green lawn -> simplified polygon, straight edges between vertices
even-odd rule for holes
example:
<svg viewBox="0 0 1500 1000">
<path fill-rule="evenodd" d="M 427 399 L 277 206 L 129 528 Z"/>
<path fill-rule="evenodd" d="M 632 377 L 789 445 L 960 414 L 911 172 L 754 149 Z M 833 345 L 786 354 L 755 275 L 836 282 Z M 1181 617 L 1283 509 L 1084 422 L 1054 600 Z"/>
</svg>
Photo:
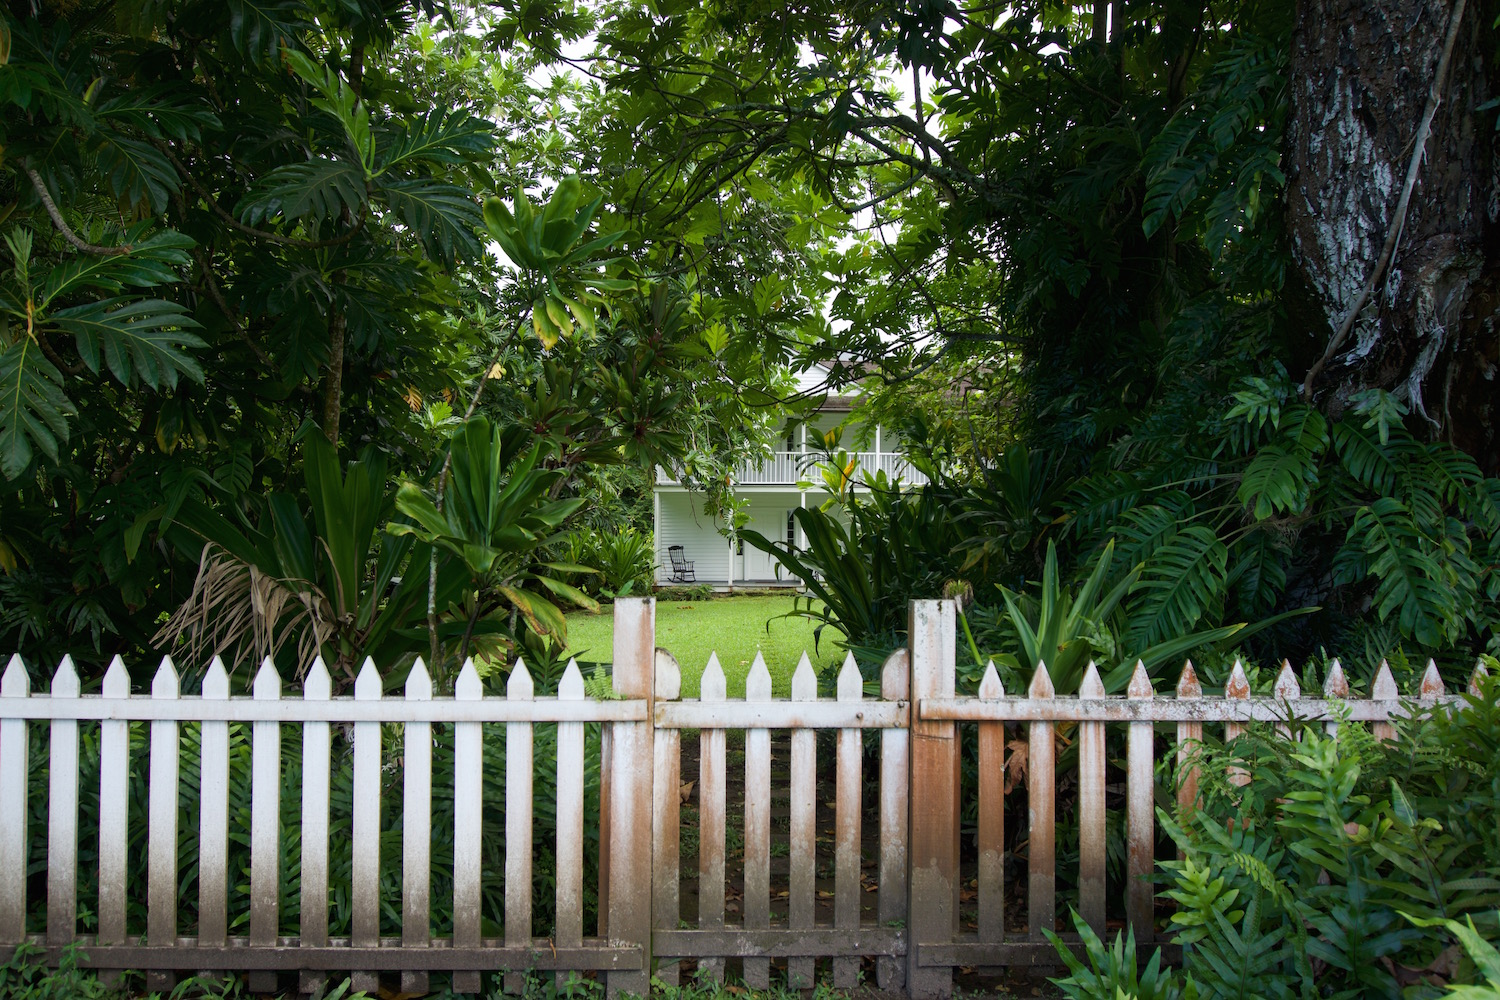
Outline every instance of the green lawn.
<svg viewBox="0 0 1500 1000">
<path fill-rule="evenodd" d="M 761 652 L 771 673 L 775 696 L 789 696 L 791 678 L 804 648 L 820 676 L 829 665 L 842 661 L 842 650 L 834 642 L 842 636 L 832 628 L 826 629 L 815 653 L 812 623 L 800 618 L 776 619 L 794 606 L 791 595 L 723 597 L 705 601 L 657 601 L 657 645 L 674 653 L 683 670 L 683 697 L 697 697 L 699 680 L 711 653 L 716 653 L 726 676 L 729 697 L 743 697 L 745 679 L 757 650 Z M 607 662 L 611 659 L 613 622 L 608 605 L 599 616 L 581 612 L 568 615 L 569 650 L 581 660 Z"/>
</svg>

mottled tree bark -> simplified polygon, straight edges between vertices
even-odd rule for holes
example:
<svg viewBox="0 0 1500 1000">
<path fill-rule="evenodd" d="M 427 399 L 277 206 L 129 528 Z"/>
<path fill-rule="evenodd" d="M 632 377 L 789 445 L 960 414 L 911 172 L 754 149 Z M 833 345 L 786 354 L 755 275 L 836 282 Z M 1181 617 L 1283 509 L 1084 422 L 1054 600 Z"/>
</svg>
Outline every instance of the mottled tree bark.
<svg viewBox="0 0 1500 1000">
<path fill-rule="evenodd" d="M 1491 475 L 1500 470 L 1500 213 L 1494 111 L 1477 110 L 1495 93 L 1495 43 L 1488 4 L 1469 0 L 1458 28 L 1421 165 L 1394 251 L 1345 339 L 1335 346 L 1311 386 L 1315 397 L 1336 416 L 1363 388 L 1389 389 L 1410 404 L 1414 420 L 1475 456 Z M 1288 134 L 1288 229 L 1295 259 L 1314 306 L 1309 322 L 1321 347 L 1329 345 L 1357 302 L 1397 222 L 1396 209 L 1455 9 L 1455 0 L 1301 0 L 1292 56 L 1292 106 Z"/>
</svg>

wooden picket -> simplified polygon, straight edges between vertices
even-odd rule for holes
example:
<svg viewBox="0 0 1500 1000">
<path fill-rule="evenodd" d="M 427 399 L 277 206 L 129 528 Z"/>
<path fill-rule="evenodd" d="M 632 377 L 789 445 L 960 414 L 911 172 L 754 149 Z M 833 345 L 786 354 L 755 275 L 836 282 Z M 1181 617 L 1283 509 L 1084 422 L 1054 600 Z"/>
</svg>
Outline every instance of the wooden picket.
<svg viewBox="0 0 1500 1000">
<path fill-rule="evenodd" d="M 883 663 L 877 698 L 868 694 L 854 658 L 846 656 L 826 698 L 807 655 L 798 662 L 787 697 L 775 699 L 767 662 L 756 655 L 741 698 L 732 698 L 718 657 L 706 663 L 697 699 L 682 699 L 678 662 L 655 645 L 653 600 L 624 598 L 616 604 L 615 699 L 588 698 L 579 665 L 569 662 L 554 697 L 539 697 L 527 664 L 513 664 L 503 697 L 488 696 L 473 662 L 463 664 L 451 697 L 436 696 L 424 661 L 414 661 L 400 693 L 387 696 L 376 664 L 364 662 L 350 697 L 336 697 L 324 662 L 309 664 L 297 698 L 269 660 L 258 667 L 248 696 L 231 696 L 229 674 L 217 659 L 207 666 L 198 695 L 182 693 L 176 664 L 164 657 L 145 696 L 133 694 L 123 661 L 112 660 L 98 694 L 85 694 L 71 658 L 62 659 L 45 694 L 34 694 L 25 663 L 13 655 L 0 679 L 0 946 L 35 941 L 53 959 L 76 941 L 99 970 L 143 969 L 151 989 L 168 989 L 183 971 L 248 972 L 251 989 L 274 989 L 280 972 L 295 974 L 302 992 L 323 990 L 331 973 L 351 971 L 355 988 L 377 990 L 382 973 L 399 973 L 403 993 L 426 992 L 432 971 L 448 975 L 456 992 L 478 992 L 483 972 L 502 972 L 506 991 L 523 991 L 529 970 L 603 974 L 611 996 L 644 991 L 652 973 L 673 984 L 685 959 L 716 979 L 737 959 L 749 986 L 767 988 L 780 962 L 792 987 L 811 986 L 824 959 L 836 988 L 852 987 L 871 958 L 879 987 L 921 998 L 950 996 L 956 966 L 1055 965 L 1056 895 L 1058 745 L 1076 738 L 1079 911 L 1100 932 L 1107 912 L 1124 912 L 1140 944 L 1153 940 L 1156 761 L 1172 761 L 1178 806 L 1191 809 L 1199 789 L 1192 749 L 1210 723 L 1231 739 L 1256 720 L 1290 735 L 1289 718 L 1367 724 L 1379 739 L 1394 737 L 1393 720 L 1407 712 L 1388 665 L 1380 665 L 1367 699 L 1353 699 L 1342 665 L 1332 660 L 1318 697 L 1305 697 L 1295 672 L 1284 662 L 1269 696 L 1254 696 L 1244 666 L 1234 663 L 1221 696 L 1207 697 L 1190 662 L 1164 698 L 1138 663 L 1123 696 L 1109 696 L 1091 663 L 1076 696 L 1059 696 L 1043 663 L 1022 696 L 1008 696 L 990 663 L 974 696 L 957 696 L 953 603 L 912 602 L 909 645 Z M 556 725 L 556 923 L 546 937 L 532 927 L 533 790 L 537 726 Z M 433 936 L 433 789 L 434 727 L 451 727 L 453 750 L 452 936 Z M 299 936 L 281 934 L 282 743 L 301 737 Z M 131 725 L 148 727 L 144 926 L 126 927 Z M 600 936 L 583 936 L 586 725 L 601 726 Z M 78 898 L 80 737 L 99 725 L 98 898 Z M 975 723 L 979 767 L 973 933 L 960 922 L 960 744 Z M 1113 902 L 1105 877 L 1106 733 L 1124 726 L 1126 883 Z M 1006 773 L 1025 776 L 1026 930 L 1007 930 Z M 198 768 L 198 926 L 179 927 L 178 785 Z M 773 918 L 773 733 L 789 736 L 787 910 Z M 380 853 L 382 795 L 401 797 L 400 936 L 383 936 Z M 697 731 L 698 870 L 681 871 L 683 731 Z M 27 830 L 29 727 L 46 723 L 49 760 L 47 831 Z M 249 829 L 235 830 L 228 806 L 231 734 L 249 734 L 251 770 Z M 331 843 L 351 845 L 349 937 L 329 936 Z M 352 733 L 352 809 L 346 830 L 333 826 L 335 731 Z M 36 836 L 45 836 L 45 929 L 28 936 L 26 865 Z M 483 937 L 481 880 L 504 866 L 503 931 Z M 504 789 L 484 787 L 484 725 L 505 724 Z M 1418 711 L 1457 703 L 1430 662 L 1414 699 Z M 504 810 L 505 858 L 484 855 L 485 796 Z M 731 802 L 727 750 L 737 730 L 745 741 L 744 802 Z M 697 877 L 697 926 L 680 927 L 683 878 Z M 399 740 L 401 788 L 385 786 L 383 740 Z M 229 868 L 229 844 L 250 844 L 248 892 Z M 862 836 L 867 798 L 879 823 L 878 857 L 867 858 Z M 818 729 L 831 732 L 830 785 L 819 785 Z M 743 815 L 743 863 L 727 850 L 734 812 Z M 230 909 L 248 903 L 246 934 L 230 935 Z M 80 907 L 97 912 L 97 934 L 78 934 Z M 184 756 L 184 724 L 198 727 L 198 756 Z M 865 746 L 877 731 L 879 766 L 866 775 Z M 866 907 L 866 862 L 876 869 L 876 906 Z M 831 802 L 832 828 L 819 831 L 819 802 Z M 736 877 L 744 890 L 738 908 L 727 905 Z M 1010 768 L 1007 753 L 1025 753 L 1024 766 Z M 1470 678 L 1469 693 L 1479 692 L 1483 666 Z M 820 861 L 833 884 L 819 892 Z"/>
</svg>

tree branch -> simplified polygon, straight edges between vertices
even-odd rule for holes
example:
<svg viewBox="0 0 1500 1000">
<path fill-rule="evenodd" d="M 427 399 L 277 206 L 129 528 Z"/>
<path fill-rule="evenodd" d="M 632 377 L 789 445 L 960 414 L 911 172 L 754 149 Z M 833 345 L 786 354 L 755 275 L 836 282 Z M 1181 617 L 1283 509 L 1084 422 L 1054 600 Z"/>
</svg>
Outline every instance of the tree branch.
<svg viewBox="0 0 1500 1000">
<path fill-rule="evenodd" d="M 133 248 L 129 246 L 104 247 L 91 244 L 83 240 L 69 227 L 51 196 L 38 172 L 28 165 L 23 167 L 54 225 L 68 243 L 83 252 L 101 256 L 114 256 L 129 254 Z"/>
</svg>

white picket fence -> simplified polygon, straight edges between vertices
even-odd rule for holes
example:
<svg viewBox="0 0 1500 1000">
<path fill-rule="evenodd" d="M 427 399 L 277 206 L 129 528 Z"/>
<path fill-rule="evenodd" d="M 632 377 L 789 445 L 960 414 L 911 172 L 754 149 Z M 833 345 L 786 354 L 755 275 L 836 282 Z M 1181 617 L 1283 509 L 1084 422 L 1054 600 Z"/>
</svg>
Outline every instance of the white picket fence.
<svg viewBox="0 0 1500 1000">
<path fill-rule="evenodd" d="M 33 939 L 54 959 L 76 942 L 96 969 L 142 969 L 157 989 L 185 970 L 247 970 L 256 989 L 272 989 L 278 972 L 296 972 L 308 992 L 335 972 L 353 972 L 356 987 L 374 989 L 382 972 L 399 973 L 403 992 L 423 992 L 430 972 L 448 972 L 457 991 L 477 991 L 481 972 L 505 970 L 505 988 L 519 991 L 529 969 L 599 973 L 611 992 L 645 993 L 651 971 L 671 982 L 682 958 L 720 976 L 726 959 L 740 960 L 749 986 L 768 986 L 775 961 L 795 986 L 811 984 L 818 959 L 829 959 L 835 986 L 854 986 L 863 960 L 873 960 L 879 986 L 919 997 L 947 997 L 956 966 L 1055 965 L 1056 954 L 1041 932 L 1056 927 L 1056 724 L 1078 723 L 1079 912 L 1100 930 L 1105 916 L 1105 726 L 1127 725 L 1126 810 L 1129 873 L 1123 906 L 1141 944 L 1152 939 L 1153 794 L 1156 724 L 1174 723 L 1179 763 L 1209 723 L 1231 738 L 1251 720 L 1348 719 L 1390 736 L 1392 718 L 1454 702 L 1430 664 L 1416 702 L 1403 702 L 1383 665 L 1368 699 L 1348 700 L 1348 683 L 1335 663 L 1320 698 L 1303 698 L 1291 668 L 1284 665 L 1272 697 L 1255 697 L 1237 665 L 1222 697 L 1205 697 L 1189 664 L 1171 697 L 1157 697 L 1139 668 L 1124 697 L 1107 697 L 1092 665 L 1077 697 L 1056 697 L 1044 665 L 1023 697 L 1007 696 L 992 665 L 974 697 L 955 697 L 955 611 L 951 602 L 912 602 L 909 645 L 884 663 L 878 699 L 866 697 L 853 658 L 844 660 L 833 699 L 817 698 L 817 680 L 805 654 L 792 679 L 790 699 L 772 699 L 770 672 L 757 656 L 742 699 L 730 700 L 717 658 L 707 664 L 697 700 L 682 699 L 680 667 L 654 640 L 654 600 L 629 598 L 616 603 L 612 699 L 588 698 L 576 664 L 570 664 L 555 698 L 538 697 L 524 663 L 514 666 L 504 698 L 486 697 L 471 663 L 465 666 L 452 697 L 438 698 L 419 660 L 399 697 L 382 697 L 380 675 L 366 662 L 351 696 L 334 698 L 324 665 L 312 664 L 299 697 L 286 697 L 274 668 L 262 666 L 247 697 L 231 697 L 222 664 L 210 666 L 198 696 L 182 695 L 172 661 L 164 660 L 147 695 L 134 695 L 123 663 L 112 663 L 98 695 L 82 695 L 73 663 L 65 658 L 45 695 L 34 695 L 24 663 L 13 656 L 0 682 L 0 947 Z M 549 936 L 534 936 L 532 912 L 534 729 L 556 724 L 556 922 Z M 1005 926 L 1005 726 L 1027 727 L 1027 929 L 1013 934 Z M 402 725 L 401 936 L 380 937 L 380 809 L 383 724 Z M 453 728 L 453 934 L 432 934 L 431 832 L 433 724 Z M 197 935 L 178 935 L 180 726 L 201 723 Z M 100 726 L 98 881 L 96 935 L 78 934 L 79 723 Z M 45 935 L 27 937 L 28 730 L 50 726 Z M 284 726 L 301 728 L 300 934 L 280 935 L 281 741 Z M 978 728 L 977 918 L 973 932 L 960 929 L 960 725 Z M 598 933 L 583 935 L 585 726 L 602 726 Z M 832 920 L 817 921 L 818 729 L 835 730 Z M 785 918 L 771 919 L 772 738 L 790 733 L 789 822 Z M 482 725 L 505 723 L 504 858 L 482 854 Z M 150 726 L 146 858 L 126 858 L 130 725 Z M 696 730 L 699 743 L 698 871 L 680 870 L 682 733 Z M 249 831 L 230 831 L 228 784 L 230 725 L 253 727 Z M 329 837 L 353 838 L 350 936 L 329 937 Z M 333 725 L 352 724 L 353 811 L 349 829 L 329 829 Z M 744 731 L 743 861 L 729 870 L 726 731 Z M 228 934 L 228 894 L 241 891 L 227 863 L 230 833 L 249 835 L 248 934 Z M 481 935 L 480 875 L 504 864 L 503 937 Z M 127 928 L 126 865 L 144 862 L 148 875 L 144 933 Z M 862 850 L 862 790 L 872 782 L 879 837 L 874 860 Z M 697 928 L 681 928 L 681 887 L 691 877 L 697 882 Z M 878 899 L 873 916 L 863 912 L 861 867 L 876 862 Z M 879 731 L 878 774 L 864 774 L 864 731 Z M 742 914 L 729 920 L 725 889 L 737 876 L 743 891 Z M 1197 776 L 1179 767 L 1177 795 L 1185 803 L 1196 797 Z"/>
</svg>

